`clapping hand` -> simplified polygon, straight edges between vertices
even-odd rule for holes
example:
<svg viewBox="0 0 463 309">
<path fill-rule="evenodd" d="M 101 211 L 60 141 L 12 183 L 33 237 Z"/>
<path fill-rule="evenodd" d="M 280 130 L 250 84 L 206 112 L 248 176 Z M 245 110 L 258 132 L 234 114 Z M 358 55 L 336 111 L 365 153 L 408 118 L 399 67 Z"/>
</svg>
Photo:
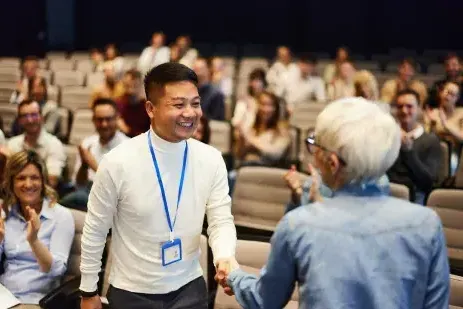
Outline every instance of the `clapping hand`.
<svg viewBox="0 0 463 309">
<path fill-rule="evenodd" d="M 403 131 L 401 133 L 401 138 L 402 148 L 405 150 L 411 150 L 413 146 L 413 138 L 409 135 L 411 134 L 407 134 L 407 132 Z"/>
<path fill-rule="evenodd" d="M 234 294 L 231 288 L 231 287 L 228 286 L 227 282 L 227 278 L 230 273 L 231 272 L 239 268 L 239 264 L 238 263 L 234 257 L 229 257 L 231 258 L 227 258 L 219 259 L 216 264 L 216 274 L 214 278 L 224 289 L 225 293 L 230 296 Z"/>
<path fill-rule="evenodd" d="M 26 212 L 28 216 L 27 227 L 27 238 L 26 238 L 29 243 L 31 243 L 37 240 L 37 235 L 41 225 L 39 217 L 35 210 L 29 206 L 26 206 Z"/>
<path fill-rule="evenodd" d="M 321 202 L 322 200 L 322 196 L 320 192 L 320 176 L 318 172 L 313 166 L 313 165 L 309 163 L 308 165 L 308 169 L 312 178 L 312 182 L 309 193 L 309 201 L 314 202 Z"/>
</svg>

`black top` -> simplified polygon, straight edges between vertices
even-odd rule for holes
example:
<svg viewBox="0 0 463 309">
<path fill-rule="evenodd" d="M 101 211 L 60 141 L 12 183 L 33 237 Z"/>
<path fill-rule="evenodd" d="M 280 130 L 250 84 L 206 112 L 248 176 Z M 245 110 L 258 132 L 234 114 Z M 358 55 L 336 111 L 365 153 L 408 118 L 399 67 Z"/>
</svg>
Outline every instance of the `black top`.
<svg viewBox="0 0 463 309">
<path fill-rule="evenodd" d="M 199 87 L 199 94 L 201 98 L 201 104 L 202 110 L 204 114 L 208 119 L 213 120 L 221 120 L 221 121 L 225 120 L 225 102 L 223 93 L 219 89 L 214 86 L 210 84 L 207 84 Z"/>
<path fill-rule="evenodd" d="M 401 149 L 398 159 L 389 170 L 387 174 L 391 182 L 405 185 L 415 190 L 426 193 L 430 192 L 438 177 L 439 170 L 442 157 L 442 153 L 439 139 L 435 134 L 423 133 L 419 138 L 415 139 L 411 150 L 407 150 Z"/>
</svg>

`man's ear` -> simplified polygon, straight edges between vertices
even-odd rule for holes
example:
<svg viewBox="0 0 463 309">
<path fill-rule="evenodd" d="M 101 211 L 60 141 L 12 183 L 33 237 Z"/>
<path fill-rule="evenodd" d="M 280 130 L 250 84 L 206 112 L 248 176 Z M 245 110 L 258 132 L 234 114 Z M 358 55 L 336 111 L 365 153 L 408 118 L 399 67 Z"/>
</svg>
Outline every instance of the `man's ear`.
<svg viewBox="0 0 463 309">
<path fill-rule="evenodd" d="M 332 175 L 336 175 L 336 173 L 340 170 L 341 166 L 341 163 L 337 155 L 333 153 L 331 153 L 328 158 L 328 162 Z"/>
<path fill-rule="evenodd" d="M 154 104 L 150 101 L 147 100 L 145 103 L 145 108 L 147 113 L 150 118 L 152 118 L 154 117 L 154 113 L 156 108 L 155 104 Z"/>
</svg>

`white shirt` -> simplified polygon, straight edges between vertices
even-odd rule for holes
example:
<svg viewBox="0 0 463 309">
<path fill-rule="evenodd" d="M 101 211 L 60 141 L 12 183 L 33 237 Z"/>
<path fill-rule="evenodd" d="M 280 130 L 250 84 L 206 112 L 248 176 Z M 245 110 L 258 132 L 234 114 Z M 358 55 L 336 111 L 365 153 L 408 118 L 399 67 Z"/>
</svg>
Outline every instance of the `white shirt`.
<svg viewBox="0 0 463 309">
<path fill-rule="evenodd" d="M 138 61 L 138 69 L 143 75 L 147 73 L 150 69 L 156 66 L 170 61 L 170 51 L 168 47 L 163 46 L 157 49 L 151 46 L 147 46 L 143 51 Z"/>
<path fill-rule="evenodd" d="M 289 89 L 287 97 L 287 102 L 290 104 L 295 104 L 307 101 L 313 101 L 313 100 L 321 102 L 326 101 L 325 84 L 321 77 L 315 76 L 308 76 L 306 79 L 299 75 L 299 76 L 293 83 L 289 85 Z"/>
<path fill-rule="evenodd" d="M 0 130 L 0 146 L 1 146 L 5 145 L 6 141 L 5 136 L 2 130 Z"/>
<path fill-rule="evenodd" d="M 163 294 L 176 290 L 203 274 L 199 261 L 199 245 L 204 215 L 207 214 L 209 226 L 208 230 L 209 240 L 215 259 L 234 256 L 236 243 L 236 232 L 231 213 L 231 199 L 228 194 L 228 184 L 226 167 L 220 152 L 212 147 L 192 139 L 188 140 L 188 156 L 183 189 L 173 236 L 181 239 L 183 260 L 167 266 L 161 266 L 161 244 L 169 240 L 169 231 L 158 182 L 148 146 L 147 132 L 123 143 L 105 155 L 98 168 L 89 197 L 87 216 L 82 237 L 81 272 L 81 290 L 90 292 L 97 289 L 98 273 L 101 267 L 101 258 L 108 231 L 112 226 L 111 252 L 113 259 L 109 281 L 116 288 L 138 293 Z M 171 143 L 160 138 L 151 131 L 153 144 L 165 190 L 171 219 L 174 220 L 185 142 Z"/>
<path fill-rule="evenodd" d="M 272 66 L 267 73 L 266 78 L 269 84 L 270 90 L 274 92 L 276 96 L 285 97 L 287 94 L 288 88 L 291 83 L 300 75 L 300 70 L 296 63 L 291 63 L 287 65 L 287 66 L 277 60 Z"/>
<path fill-rule="evenodd" d="M 107 144 L 103 145 L 100 142 L 100 138 L 98 134 L 94 134 L 85 138 L 81 144 L 84 149 L 88 149 L 98 163 L 100 163 L 104 155 L 124 141 L 130 139 L 126 135 L 119 131 L 117 131 L 111 140 Z M 82 163 L 80 155 L 77 155 L 75 165 L 73 179 L 76 180 L 77 173 L 80 168 Z M 90 167 L 88 170 L 88 180 L 93 181 L 95 173 Z"/>
<path fill-rule="evenodd" d="M 21 151 L 30 149 L 36 151 L 43 160 L 45 161 L 49 175 L 56 176 L 61 176 L 63 168 L 66 164 L 66 154 L 63 145 L 59 139 L 42 128 L 42 130 L 38 138 L 36 147 L 29 147 L 25 142 L 25 134 L 23 134 L 13 137 L 8 140 L 7 147 L 11 152 L 13 154 Z"/>
</svg>

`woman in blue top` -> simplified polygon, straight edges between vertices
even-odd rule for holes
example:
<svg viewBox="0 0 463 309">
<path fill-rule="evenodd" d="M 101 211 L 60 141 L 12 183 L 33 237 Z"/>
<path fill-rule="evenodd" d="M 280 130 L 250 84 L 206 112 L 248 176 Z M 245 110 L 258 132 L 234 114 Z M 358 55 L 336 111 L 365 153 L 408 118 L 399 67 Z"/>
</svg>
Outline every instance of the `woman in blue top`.
<svg viewBox="0 0 463 309">
<path fill-rule="evenodd" d="M 384 174 L 397 158 L 401 143 L 400 129 L 391 116 L 385 113 L 375 104 L 360 98 L 349 98 L 330 103 L 317 119 L 314 137 L 307 140 L 322 181 L 333 193 L 332 197 L 322 197 L 319 191 L 318 177 L 314 177 L 309 196 L 313 203 L 309 206 L 302 206 L 287 213 L 278 225 L 271 241 L 271 251 L 266 265 L 258 277 L 240 270 L 237 264 L 232 265 L 226 279 L 222 271 L 216 276 L 227 292 L 234 291 L 237 301 L 245 308 L 281 309 L 285 307 L 297 284 L 299 295 L 299 308 L 322 309 L 431 309 L 447 309 L 449 294 L 449 269 L 444 236 L 440 220 L 436 213 L 431 209 L 385 195 L 375 180 Z M 311 168 L 312 175 L 317 171 Z"/>
<path fill-rule="evenodd" d="M 38 304 L 41 298 L 58 285 L 61 278 L 65 271 L 75 230 L 73 217 L 70 211 L 56 203 L 56 195 L 46 182 L 47 177 L 46 166 L 37 153 L 30 151 L 22 151 L 11 156 L 8 160 L 5 169 L 4 189 L 5 193 L 2 215 L 0 219 L 0 256 L 5 256 L 1 262 L 4 268 L 4 272 L 0 277 L 0 283 L 16 296 L 22 304 Z"/>
</svg>

